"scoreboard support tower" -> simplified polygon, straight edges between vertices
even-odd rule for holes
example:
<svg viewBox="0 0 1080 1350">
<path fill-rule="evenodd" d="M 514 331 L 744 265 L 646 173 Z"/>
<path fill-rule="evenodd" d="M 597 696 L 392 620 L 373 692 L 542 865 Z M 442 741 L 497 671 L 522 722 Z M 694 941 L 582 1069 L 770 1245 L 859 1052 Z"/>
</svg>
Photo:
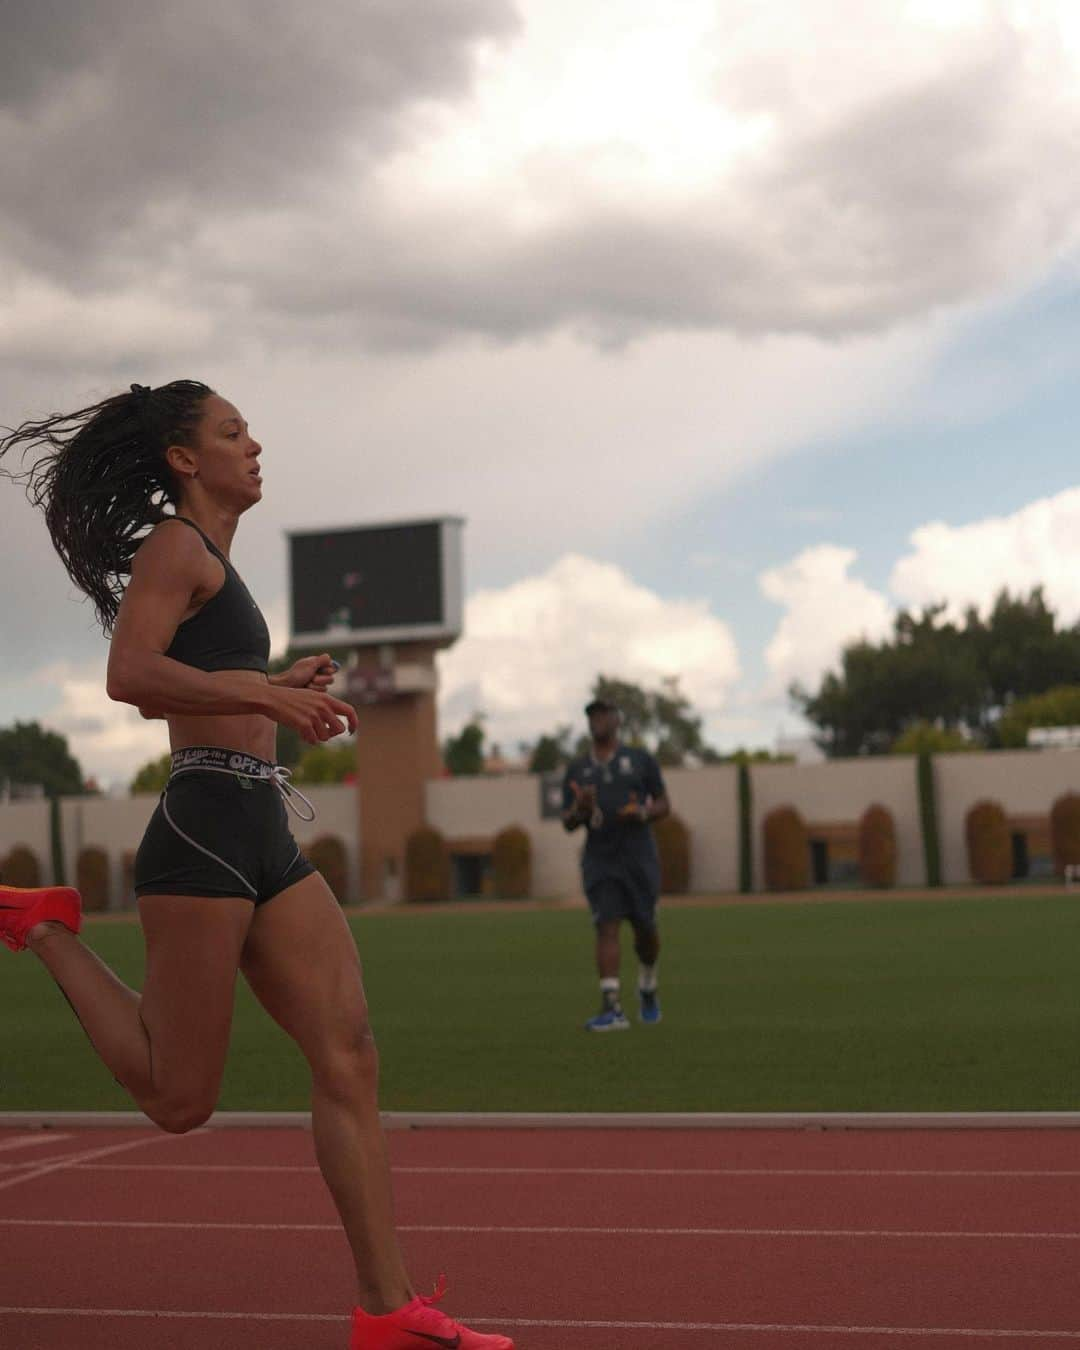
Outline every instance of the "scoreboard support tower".
<svg viewBox="0 0 1080 1350">
<path fill-rule="evenodd" d="M 412 643 L 358 650 L 346 674 L 345 697 L 357 710 L 357 803 L 360 846 L 361 895 L 366 900 L 397 900 L 403 898 L 405 845 L 409 835 L 425 822 L 425 784 L 443 772 L 437 733 L 435 644 Z"/>
<path fill-rule="evenodd" d="M 432 520 L 290 534 L 290 556 L 293 647 L 350 651 L 341 696 L 357 709 L 357 800 L 361 897 L 369 901 L 404 900 L 404 859 L 407 837 L 426 821 L 426 783 L 443 773 L 437 733 L 437 651 L 452 644 L 462 632 L 463 604 L 462 519 L 446 517 Z"/>
</svg>

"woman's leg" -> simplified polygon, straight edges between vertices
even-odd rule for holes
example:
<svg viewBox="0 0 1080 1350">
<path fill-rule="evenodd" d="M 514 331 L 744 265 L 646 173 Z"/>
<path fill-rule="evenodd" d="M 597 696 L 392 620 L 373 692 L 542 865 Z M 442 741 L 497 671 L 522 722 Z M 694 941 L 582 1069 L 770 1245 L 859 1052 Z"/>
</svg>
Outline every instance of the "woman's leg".
<svg viewBox="0 0 1080 1350">
<path fill-rule="evenodd" d="M 28 945 L 55 978 L 107 1068 L 155 1123 L 172 1132 L 183 1132 L 204 1122 L 216 1103 L 228 1045 L 237 968 L 253 912 L 252 902 L 243 899 L 158 896 L 140 899 L 140 913 L 146 946 L 146 976 L 141 994 L 127 987 L 80 939 L 58 923 L 42 923 L 30 931 Z"/>
<path fill-rule="evenodd" d="M 311 1067 L 313 1132 L 318 1163 L 341 1218 L 357 1269 L 360 1306 L 375 1317 L 399 1307 L 414 1296 L 397 1240 L 393 1214 L 392 1187 L 377 1102 L 378 1055 L 369 1024 L 358 954 L 344 915 L 322 877 L 314 873 L 257 908 L 240 966 L 256 996 L 275 1020 L 295 1039 Z"/>
</svg>

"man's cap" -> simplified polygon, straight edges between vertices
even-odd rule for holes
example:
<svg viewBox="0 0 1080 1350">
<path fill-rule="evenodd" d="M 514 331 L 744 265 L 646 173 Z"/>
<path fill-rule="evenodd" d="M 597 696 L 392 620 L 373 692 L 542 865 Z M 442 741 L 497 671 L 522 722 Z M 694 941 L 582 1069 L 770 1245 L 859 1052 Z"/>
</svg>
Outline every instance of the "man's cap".
<svg viewBox="0 0 1080 1350">
<path fill-rule="evenodd" d="M 619 711 L 618 705 L 610 699 L 599 697 L 591 700 L 586 706 L 584 711 L 587 716 L 597 711 Z"/>
</svg>

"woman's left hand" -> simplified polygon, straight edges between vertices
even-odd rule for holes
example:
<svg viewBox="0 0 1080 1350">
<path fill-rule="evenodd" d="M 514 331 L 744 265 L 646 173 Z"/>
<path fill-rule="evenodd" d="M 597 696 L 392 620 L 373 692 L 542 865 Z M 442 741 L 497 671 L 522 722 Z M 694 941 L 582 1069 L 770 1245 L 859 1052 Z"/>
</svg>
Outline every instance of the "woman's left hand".
<svg viewBox="0 0 1080 1350">
<path fill-rule="evenodd" d="M 273 677 L 272 683 L 291 688 L 308 688 L 318 691 L 325 691 L 333 681 L 339 668 L 338 664 L 327 652 L 320 655 L 303 658 L 294 663 L 289 669 Z"/>
</svg>

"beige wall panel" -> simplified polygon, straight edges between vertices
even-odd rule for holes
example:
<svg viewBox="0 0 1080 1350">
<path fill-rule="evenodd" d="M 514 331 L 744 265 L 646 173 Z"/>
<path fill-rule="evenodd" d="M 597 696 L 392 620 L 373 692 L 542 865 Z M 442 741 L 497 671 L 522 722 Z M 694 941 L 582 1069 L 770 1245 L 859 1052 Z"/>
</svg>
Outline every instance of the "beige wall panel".
<svg viewBox="0 0 1080 1350">
<path fill-rule="evenodd" d="M 732 892 L 739 888 L 737 772 L 734 766 L 725 765 L 698 769 L 670 769 L 663 771 L 673 810 L 687 825 L 690 836 L 690 891 L 696 893 Z"/>
<path fill-rule="evenodd" d="M 54 881 L 52 865 L 49 819 L 49 803 L 45 801 L 18 801 L 0 804 L 0 863 L 15 846 L 22 845 L 30 849 L 38 858 L 43 882 L 48 885 Z"/>
<path fill-rule="evenodd" d="M 978 800 L 985 798 L 998 800 L 1008 816 L 1047 816 L 1055 800 L 1067 791 L 1080 792 L 1080 750 L 1013 750 L 993 753 L 959 753 L 934 756 L 935 780 L 941 841 L 943 881 L 947 884 L 967 884 L 971 879 L 967 857 L 964 828 L 967 813 Z"/>
</svg>

